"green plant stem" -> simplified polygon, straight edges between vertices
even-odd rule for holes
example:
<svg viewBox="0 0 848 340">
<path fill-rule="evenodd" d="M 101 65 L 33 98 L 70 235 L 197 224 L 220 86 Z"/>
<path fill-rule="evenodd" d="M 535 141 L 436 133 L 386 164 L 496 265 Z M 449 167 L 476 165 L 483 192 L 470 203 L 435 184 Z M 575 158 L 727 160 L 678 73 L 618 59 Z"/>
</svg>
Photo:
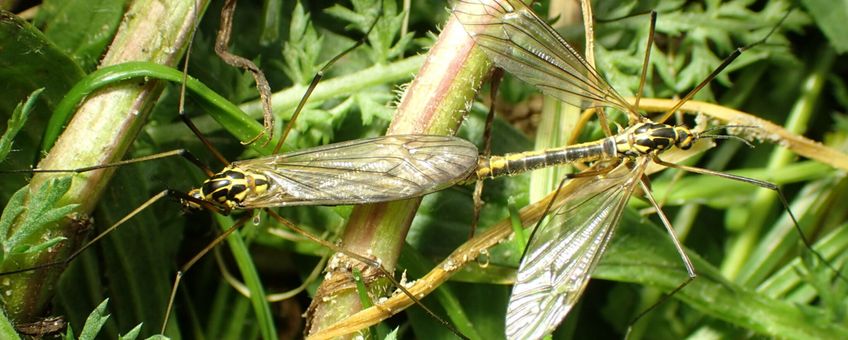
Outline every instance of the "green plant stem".
<svg viewBox="0 0 848 340">
<path fill-rule="evenodd" d="M 155 63 L 134 61 L 116 65 L 103 67 L 85 77 L 73 87 L 56 107 L 46 130 L 43 144 L 44 152 L 48 151 L 56 140 L 69 119 L 73 116 L 74 111 L 83 100 L 94 92 L 103 88 L 129 80 L 141 78 L 151 78 L 183 83 L 183 73 L 176 69 Z M 262 126 L 243 112 L 238 107 L 197 80 L 187 76 L 185 84 L 190 94 L 196 94 L 195 101 L 209 113 L 208 119 L 213 120 L 235 137 L 246 141 L 262 132 Z M 269 154 L 273 151 L 273 147 L 265 145 L 261 141 L 250 146 L 262 154 Z M 179 123 L 183 130 L 173 135 L 183 135 L 185 124 Z"/>
<path fill-rule="evenodd" d="M 257 319 L 257 323 L 264 339 L 273 339 L 277 337 L 272 313 L 269 305 L 266 300 L 266 294 L 257 270 L 253 262 L 246 244 L 240 234 L 240 231 L 236 231 L 231 236 L 226 239 L 227 244 L 231 250 L 233 257 L 245 284 L 250 290 L 249 300 Z M 229 217 L 215 214 L 216 221 L 223 231 L 229 229 L 234 223 L 233 219 Z"/>
<path fill-rule="evenodd" d="M 752 202 L 744 208 L 749 214 L 744 227 L 740 234 L 732 241 L 727 254 L 721 267 L 725 276 L 741 283 L 751 283 L 751 272 L 740 272 L 761 237 L 766 220 L 772 210 L 777 198 L 774 191 L 765 189 L 759 189 Z M 823 52 L 816 67 L 803 83 L 801 96 L 792 109 L 785 125 L 787 130 L 800 135 L 805 131 L 812 114 L 815 105 L 822 92 L 823 87 L 835 59 L 835 53 L 827 47 Z M 772 155 L 768 164 L 767 169 L 775 171 L 787 166 L 795 156 L 789 150 L 782 148 L 777 148 Z"/>
<path fill-rule="evenodd" d="M 87 166 L 114 161 L 121 158 L 132 142 L 162 89 L 155 81 L 140 84 L 121 84 L 89 96 L 87 102 L 80 107 L 50 154 L 38 165 L 42 168 L 62 168 Z M 172 65 L 176 64 L 185 48 L 195 26 L 194 2 L 174 1 L 136 1 L 130 6 L 123 22 L 101 64 L 112 65 L 132 60 L 143 60 Z M 57 279 L 63 268 L 51 267 L 36 273 L 17 275 L 10 278 L 4 299 L 10 317 L 24 322 L 38 317 L 51 297 Z M 80 204 L 76 212 L 82 216 L 90 214 L 113 172 L 106 170 L 75 175 L 74 185 L 61 200 L 60 205 Z M 73 240 L 79 237 L 70 218 L 62 222 L 47 226 L 40 237 L 50 238 L 63 236 Z M 20 262 L 21 267 L 30 267 L 39 263 L 48 263 L 63 259 L 68 255 L 69 247 L 63 247 L 60 251 L 43 253 L 24 259 Z M 30 188 L 36 188 L 55 175 L 37 174 L 32 179 Z M 21 226 L 13 225 L 13 231 Z M 150 27 L 161 28 L 154 31 Z"/>
<path fill-rule="evenodd" d="M 320 82 L 309 97 L 310 103 L 321 102 L 333 98 L 346 96 L 374 86 L 393 83 L 409 79 L 423 64 L 426 56 L 417 55 L 384 65 L 376 65 L 354 73 Z M 278 118 L 289 119 L 293 111 L 305 92 L 307 86 L 298 85 L 272 94 L 272 108 Z M 250 117 L 259 118 L 263 115 L 260 102 L 256 100 L 244 104 L 240 106 Z"/>
<path fill-rule="evenodd" d="M 402 81 L 411 79 L 415 71 L 419 69 L 424 62 L 425 55 L 411 57 L 385 65 L 378 65 L 347 75 L 320 82 L 308 100 L 310 104 L 333 98 L 348 96 L 352 94 L 377 85 Z M 275 115 L 279 119 L 289 119 L 306 88 L 299 85 L 272 94 L 272 105 Z M 175 123 L 148 129 L 149 134 L 156 140 L 167 142 L 180 136 L 185 127 L 183 123 Z M 193 119 L 193 121 L 203 133 L 209 133 L 223 125 L 216 117 L 201 116 Z M 258 100 L 239 105 L 239 108 L 251 119 L 257 119 L 262 116 L 261 105 Z M 244 141 L 248 138 L 238 137 Z M 253 143 L 252 146 L 264 143 Z M 258 131 L 249 137 L 257 135 Z"/>
<path fill-rule="evenodd" d="M 483 76 L 490 68 L 488 60 L 483 53 L 474 49 L 471 37 L 452 16 L 428 55 L 425 63 L 403 97 L 387 134 L 427 133 L 432 134 L 452 134 L 457 130 L 468 103 L 473 99 L 482 82 Z M 342 245 L 346 251 L 378 258 L 384 268 L 393 272 L 410 224 L 421 199 L 360 206 L 354 208 L 343 236 Z M 334 287 L 339 281 L 325 280 L 313 300 L 311 320 L 312 328 L 307 331 L 312 334 L 331 325 L 361 309 L 356 293 L 350 284 L 340 289 Z M 343 272 L 332 272 L 331 277 L 347 277 Z M 349 265 L 362 266 L 359 262 Z"/>
</svg>

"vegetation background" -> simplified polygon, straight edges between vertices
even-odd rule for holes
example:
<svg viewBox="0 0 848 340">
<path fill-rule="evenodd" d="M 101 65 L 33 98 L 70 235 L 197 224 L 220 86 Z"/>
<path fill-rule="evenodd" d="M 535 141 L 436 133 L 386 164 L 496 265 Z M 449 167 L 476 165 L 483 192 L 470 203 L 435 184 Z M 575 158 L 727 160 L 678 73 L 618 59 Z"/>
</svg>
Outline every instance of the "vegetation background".
<svg viewBox="0 0 848 340">
<path fill-rule="evenodd" d="M 750 112 L 831 147 L 845 151 L 848 101 L 845 52 L 848 48 L 848 3 L 819 0 L 786 1 L 595 1 L 595 18 L 617 18 L 654 9 L 660 13 L 646 96 L 664 99 L 682 95 L 707 76 L 732 49 L 762 39 L 791 8 L 792 12 L 765 44 L 750 49 L 700 95 L 699 99 Z M 656 197 L 665 197 L 664 207 L 691 253 L 699 255 L 697 285 L 661 305 L 638 324 L 632 336 L 656 339 L 702 336 L 729 337 L 788 336 L 781 331 L 794 328 L 796 334 L 846 336 L 846 285 L 801 248 L 778 200 L 750 186 L 704 176 L 680 175 L 667 171 L 651 180 Z M 96 306 L 109 299 L 101 336 L 114 338 L 141 324 L 140 336 L 158 333 L 174 272 L 220 231 L 208 214 L 183 215 L 175 202 L 166 200 L 150 207 L 70 265 L 59 284 L 51 315 L 64 315 L 75 331 L 81 329 Z M 1 158 L 0 169 L 27 169 L 41 157 L 38 147 L 51 112 L 70 87 L 93 70 L 120 22 L 126 3 L 112 0 L 44 1 L 27 27 L 3 11 L 3 28 L 0 34 L 0 125 L 5 131 L 10 114 L 36 89 L 45 88 L 22 128 Z M 343 84 L 313 98 L 286 143 L 287 150 L 383 134 L 392 114 L 392 104 L 419 67 L 436 31 L 448 20 L 450 4 L 415 1 L 405 8 L 402 4 L 384 0 L 381 24 L 370 34 L 367 44 L 346 56 L 328 71 L 327 82 Z M 295 103 L 321 64 L 358 40 L 377 14 L 378 1 L 310 1 L 306 4 L 272 0 L 261 2 L 242 1 L 237 8 L 231 51 L 259 62 L 276 93 L 290 93 Z M 631 319 L 686 276 L 654 214 L 640 214 L 646 204 L 633 198 L 610 248 L 581 302 L 554 337 L 622 336 Z M 794 212 L 824 255 L 840 256 L 831 263 L 841 267 L 848 247 L 845 170 L 798 158 L 771 144 L 759 144 L 751 150 L 736 142 L 725 142 L 693 162 L 712 169 L 742 169 L 738 173 L 783 185 Z M 179 293 L 167 335 L 174 338 L 259 338 L 261 329 L 276 329 L 280 338 L 300 337 L 304 312 L 319 281 L 291 299 L 271 304 L 271 324 L 224 281 L 214 256 L 208 256 L 188 274 Z M 521 253 L 509 242 L 497 247 L 441 288 L 456 304 L 425 298 L 424 302 L 455 322 L 468 322 L 480 338 L 501 338 L 510 278 Z M 467 240 L 472 207 L 469 187 L 455 187 L 424 198 L 400 263 L 414 277 Z M 93 217 L 95 230 L 105 229 L 162 188 L 187 190 L 204 180 L 202 173 L 180 158 L 121 167 L 108 186 Z M 300 286 L 327 251 L 294 234 L 276 235 L 265 217 L 259 225 L 248 224 L 239 233 L 250 245 L 250 257 L 267 292 L 283 291 Z M 637 88 L 648 24 L 647 15 L 595 24 L 599 71 L 623 95 Z M 223 64 L 212 51 L 221 3 L 213 1 L 203 16 L 192 50 L 188 73 L 257 118 L 256 90 L 249 75 Z M 552 138 L 547 132 L 537 133 L 532 123 L 542 111 L 537 90 L 507 75 L 498 104 L 500 113 L 493 137 L 493 154 L 534 149 L 534 139 Z M 188 147 L 215 167 L 219 166 L 177 118 L 178 84 L 169 84 L 127 158 Z M 510 209 L 531 203 L 529 175 L 487 182 L 481 228 L 507 217 Z M 351 207 L 305 207 L 280 209 L 285 216 L 326 239 L 337 240 Z M 383 324 L 378 336 L 439 338 L 451 335 L 414 307 Z M 189 100 L 190 114 L 216 147 L 230 159 L 258 157 Z M 27 174 L 0 175 L 0 201 L 6 208 L 2 220 L 12 219 L 8 199 L 27 182 Z M 459 135 L 480 144 L 486 105 L 474 104 Z M 580 44 L 583 25 L 578 21 L 561 29 L 569 42 Z M 580 135 L 581 141 L 601 138 L 600 129 L 593 123 Z M 50 48 L 25 51 L 31 39 Z M 223 263 L 232 268 L 229 252 L 222 246 Z M 547 2 L 533 7 L 539 13 L 550 13 Z M 392 72 L 374 72 L 374 65 L 394 67 Z M 280 127 L 290 108 L 276 113 Z M 568 16 L 559 11 L 542 17 Z M 5 8 L 19 11 L 26 5 Z"/>
</svg>

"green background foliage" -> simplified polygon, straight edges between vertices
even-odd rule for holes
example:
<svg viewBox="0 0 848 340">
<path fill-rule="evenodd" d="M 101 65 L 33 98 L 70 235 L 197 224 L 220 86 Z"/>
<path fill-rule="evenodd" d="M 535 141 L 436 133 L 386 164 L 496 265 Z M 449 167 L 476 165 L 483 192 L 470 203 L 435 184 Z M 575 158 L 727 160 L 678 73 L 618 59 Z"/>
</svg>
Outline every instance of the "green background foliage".
<svg viewBox="0 0 848 340">
<path fill-rule="evenodd" d="M 831 271 L 803 250 L 778 201 L 746 184 L 667 171 L 651 179 L 655 195 L 665 198 L 664 209 L 694 256 L 700 277 L 687 289 L 661 305 L 637 324 L 632 336 L 659 339 L 692 336 L 752 337 L 758 334 L 775 335 L 776 329 L 797 329 L 784 337 L 845 334 L 846 282 L 828 280 Z M 762 39 L 792 7 L 793 11 L 767 42 L 748 51 L 696 98 L 751 112 L 837 149 L 846 150 L 848 94 L 845 83 L 846 11 L 829 10 L 830 1 L 595 1 L 595 17 L 609 20 L 656 8 L 659 15 L 646 96 L 665 98 L 684 95 L 734 49 Z M 82 330 L 89 315 L 97 316 L 81 334 L 99 329 L 101 336 L 115 338 L 141 324 L 140 336 L 158 333 L 174 272 L 216 235 L 218 219 L 203 213 L 185 216 L 173 200 L 165 200 L 145 210 L 71 264 L 59 285 L 52 314 L 64 315 L 75 330 Z M 0 13 L 0 127 L 5 132 L 10 115 L 35 89 L 44 88 L 0 169 L 26 169 L 40 158 L 39 144 L 53 108 L 79 79 L 93 71 L 116 29 L 126 4 L 120 1 L 46 1 L 30 26 L 7 12 Z M 447 4 L 413 2 L 406 27 L 401 5 L 386 0 L 380 22 L 362 47 L 341 59 L 326 75 L 328 91 L 313 96 L 285 145 L 287 150 L 383 134 L 401 85 L 412 78 L 439 28 L 448 18 Z M 313 0 L 301 7 L 289 2 L 268 0 L 263 4 L 243 0 L 237 8 L 231 50 L 259 63 L 284 103 L 276 109 L 278 133 L 312 76 L 328 60 L 361 38 L 377 13 L 374 0 L 340 4 Z M 622 336 L 631 319 L 684 279 L 686 272 L 653 214 L 638 214 L 645 203 L 635 198 L 595 276 L 581 303 L 553 337 Z M 823 254 L 844 257 L 847 241 L 844 171 L 788 156 L 779 148 L 766 143 L 750 149 L 728 141 L 693 162 L 715 170 L 732 170 L 782 185 L 789 196 L 792 211 Z M 302 316 L 318 282 L 290 300 L 272 304 L 271 316 L 256 316 L 248 301 L 229 287 L 211 254 L 188 273 L 179 292 L 167 335 L 174 338 L 257 338 L 262 323 L 272 322 L 281 338 L 300 336 Z M 514 245 L 504 243 L 423 302 L 454 322 L 466 319 L 481 338 L 501 338 L 510 278 L 520 256 Z M 399 263 L 416 279 L 467 238 L 472 206 L 469 187 L 456 187 L 425 197 Z M 186 191 L 204 179 L 202 173 L 180 158 L 122 167 L 109 185 L 93 217 L 95 231 L 105 229 L 164 187 Z M 283 291 L 299 286 L 327 251 L 293 234 L 280 238 L 266 215 L 257 224 L 249 223 L 240 231 L 267 292 Z M 596 24 L 598 69 L 623 94 L 633 93 L 638 85 L 647 28 L 647 15 Z M 259 112 L 251 76 L 224 64 L 213 52 L 220 2 L 212 2 L 199 26 L 189 64 L 189 73 L 257 119 Z M 170 84 L 127 158 L 187 147 L 215 168 L 220 167 L 177 117 L 178 85 Z M 480 225 L 484 228 L 508 216 L 508 205 L 528 205 L 529 175 L 487 182 Z M 328 240 L 337 239 L 350 207 L 300 207 L 279 209 L 288 219 Z M 190 99 L 186 108 L 204 133 L 230 159 L 256 157 L 258 152 L 243 145 Z M 399 337 L 440 338 L 451 335 L 415 307 L 384 324 Z M 493 154 L 533 149 L 533 137 L 498 119 L 494 129 Z M 508 76 L 501 89 L 501 111 L 511 115 L 536 100 L 537 90 Z M 10 197 L 28 181 L 25 174 L 4 174 L 0 179 L 0 203 L 6 206 L 3 218 L 14 218 L 21 210 Z M 459 134 L 479 144 L 486 107 L 475 103 Z M 561 30 L 568 40 L 580 44 L 582 25 L 574 24 Z M 594 123 L 581 136 L 585 141 L 602 137 Z M 224 265 L 235 269 L 229 248 L 220 246 Z M 547 14 L 545 2 L 533 9 Z M 818 90 L 806 85 L 818 81 Z M 108 297 L 108 304 L 93 312 Z"/>
</svg>

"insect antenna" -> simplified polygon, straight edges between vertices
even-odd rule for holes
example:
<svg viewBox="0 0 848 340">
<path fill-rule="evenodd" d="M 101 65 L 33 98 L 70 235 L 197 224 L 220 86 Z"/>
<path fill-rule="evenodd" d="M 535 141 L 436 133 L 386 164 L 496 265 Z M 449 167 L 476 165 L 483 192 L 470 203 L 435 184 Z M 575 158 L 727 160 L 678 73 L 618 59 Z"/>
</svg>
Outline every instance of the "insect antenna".
<svg viewBox="0 0 848 340">
<path fill-rule="evenodd" d="M 756 147 L 747 139 L 733 134 L 712 134 L 712 132 L 717 131 L 728 129 L 760 129 L 760 127 L 749 125 L 721 125 L 702 130 L 704 131 L 699 132 L 698 137 L 702 139 L 725 140 L 736 140 L 743 143 L 750 148 Z"/>
</svg>

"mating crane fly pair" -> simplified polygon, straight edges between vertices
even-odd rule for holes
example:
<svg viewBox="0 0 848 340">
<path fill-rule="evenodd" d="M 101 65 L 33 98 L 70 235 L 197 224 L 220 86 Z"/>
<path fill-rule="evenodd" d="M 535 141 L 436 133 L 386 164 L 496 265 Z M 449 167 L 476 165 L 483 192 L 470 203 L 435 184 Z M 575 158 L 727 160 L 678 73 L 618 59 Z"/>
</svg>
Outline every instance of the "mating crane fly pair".
<svg viewBox="0 0 848 340">
<path fill-rule="evenodd" d="M 650 162 L 739 180 L 777 190 L 774 186 L 765 182 L 665 163 L 657 155 L 673 147 L 687 149 L 700 138 L 721 138 L 725 136 L 701 135 L 686 128 L 648 121 L 637 114 L 634 108 L 620 96 L 572 49 L 527 7 L 518 1 L 479 2 L 463 1 L 463 6 L 454 13 L 498 66 L 540 88 L 543 92 L 572 103 L 576 94 L 581 106 L 610 106 L 620 108 L 636 117 L 637 122 L 616 135 L 597 141 L 562 148 L 478 159 L 477 148 L 460 138 L 422 135 L 387 136 L 334 144 L 290 153 L 234 162 L 189 193 L 180 196 L 186 205 L 196 208 L 203 207 L 226 213 L 232 210 L 299 205 L 331 205 L 372 203 L 416 197 L 476 178 L 497 177 L 570 162 L 613 161 L 611 166 L 594 171 L 592 179 L 576 178 L 587 182 L 585 188 L 554 212 L 551 221 L 536 228 L 519 270 L 507 317 L 507 335 L 511 338 L 538 337 L 551 331 L 574 304 L 585 286 L 607 243 L 629 197 Z M 681 246 L 674 241 L 691 277 L 695 273 Z M 40 172 L 65 172 L 69 171 L 44 169 Z M 539 45 L 524 45 L 535 40 Z M 658 208 L 670 232 L 670 226 Z"/>
</svg>

